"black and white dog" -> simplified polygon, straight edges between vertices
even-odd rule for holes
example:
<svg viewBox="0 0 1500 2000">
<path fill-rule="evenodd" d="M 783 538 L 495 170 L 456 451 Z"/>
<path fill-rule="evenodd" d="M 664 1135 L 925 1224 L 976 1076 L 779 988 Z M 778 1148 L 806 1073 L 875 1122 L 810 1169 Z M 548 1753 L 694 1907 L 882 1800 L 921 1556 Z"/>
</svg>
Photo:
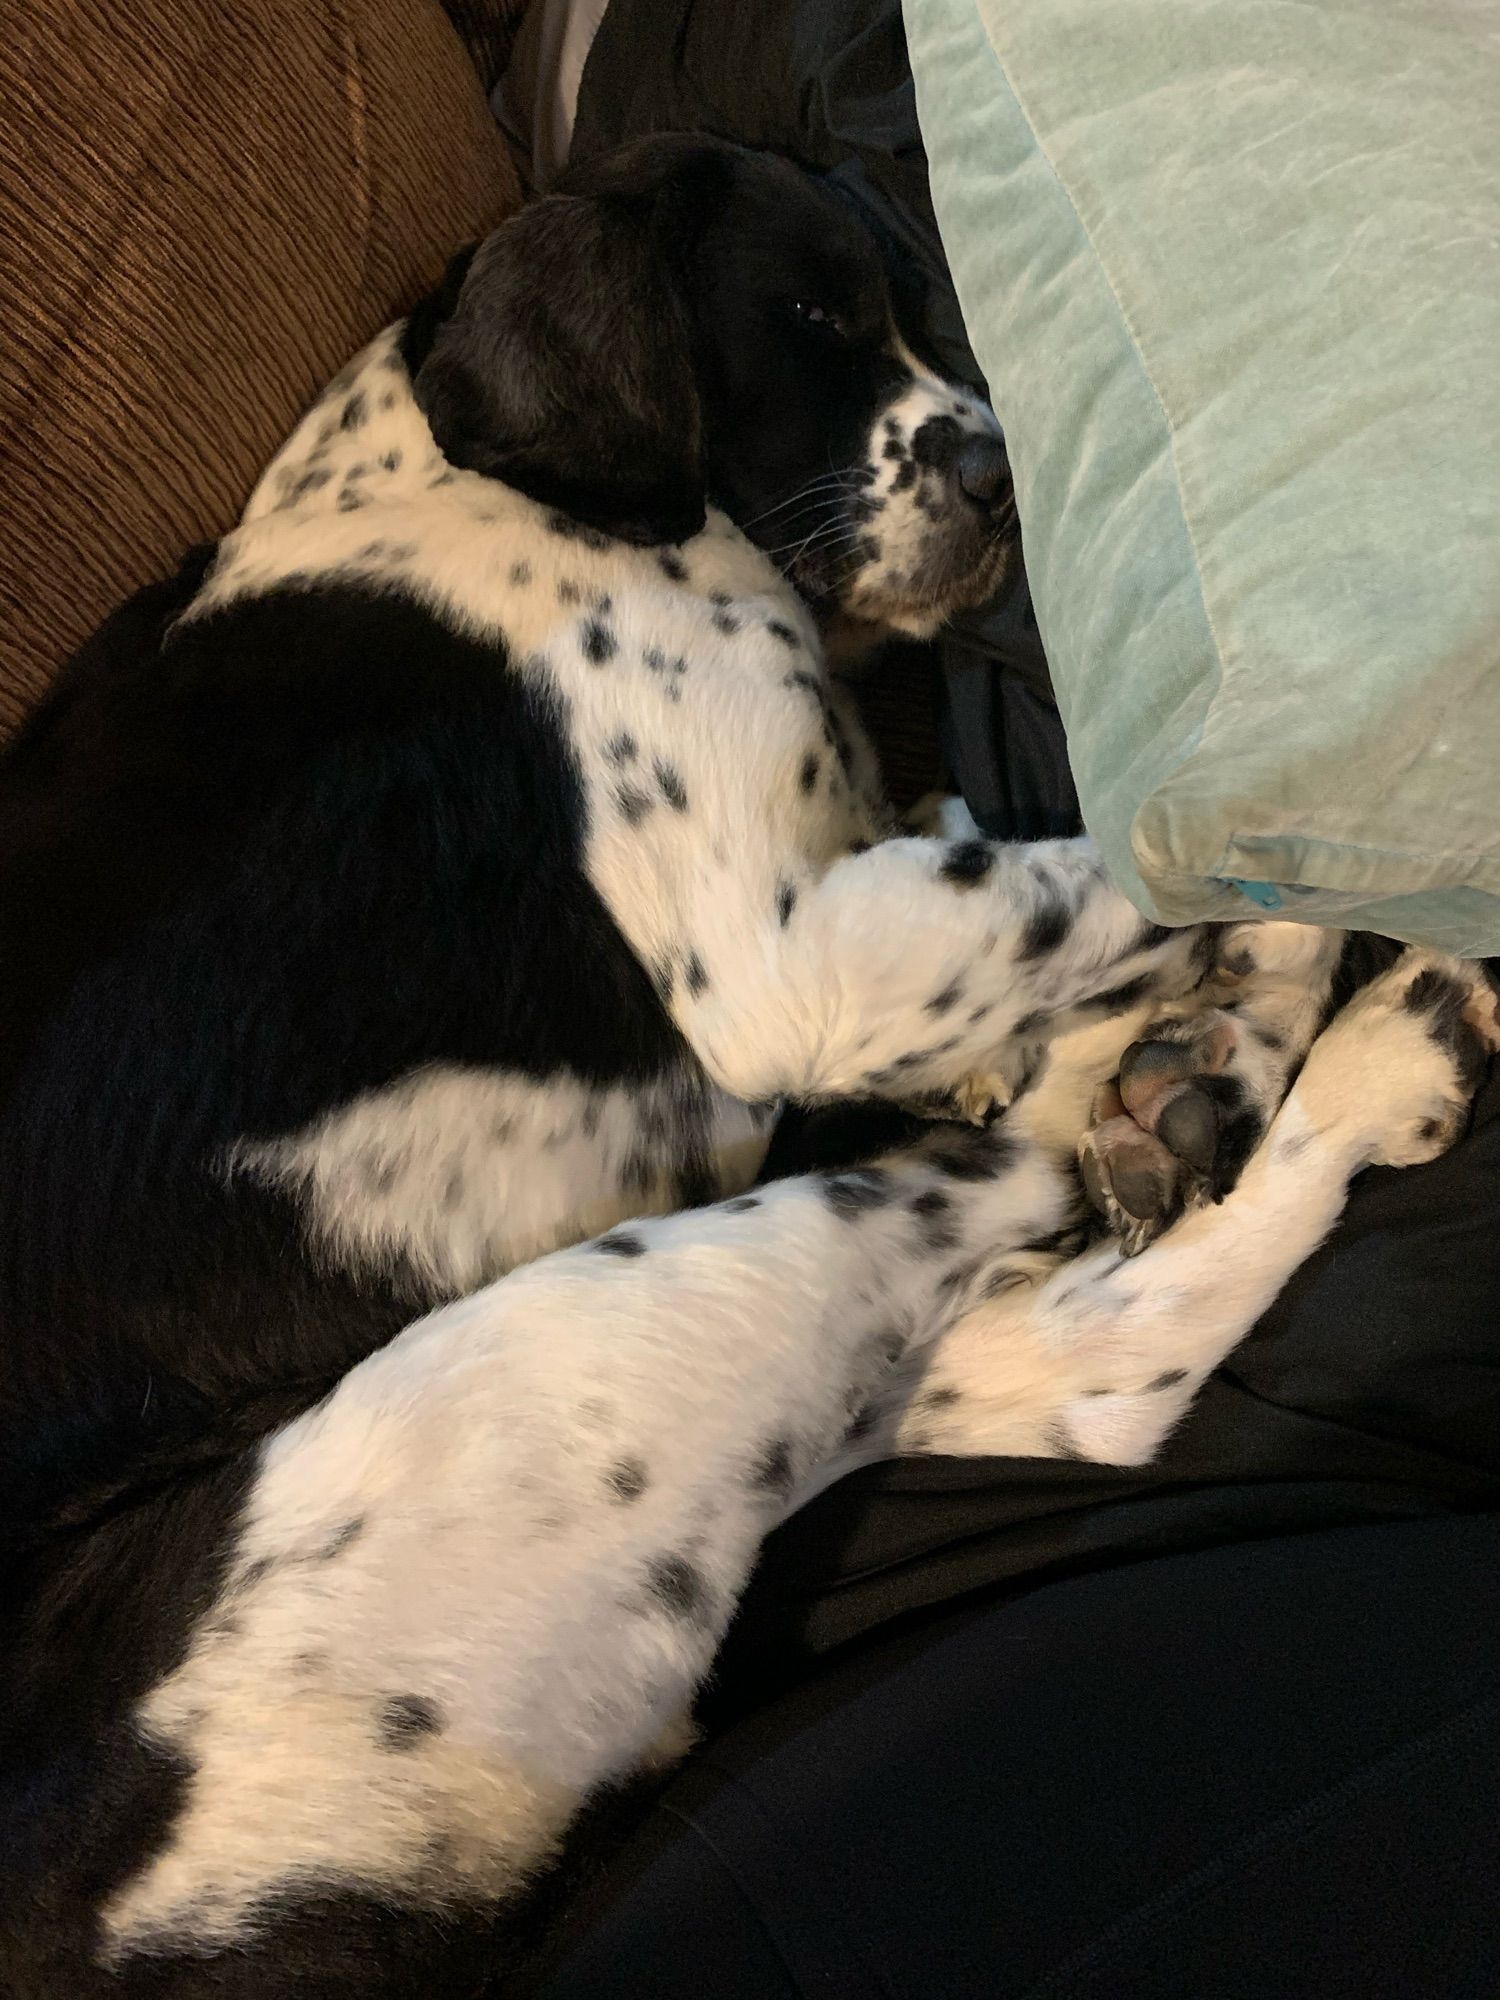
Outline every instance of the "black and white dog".
<svg viewBox="0 0 1500 2000">
<path fill-rule="evenodd" d="M 783 164 L 692 141 L 656 141 L 591 172 L 508 223 L 424 306 L 349 367 L 270 466 L 235 534 L 126 607 L 73 665 L 0 765 L 0 1503 L 5 1595 L 0 1647 L 0 1989 L 24 1999 L 466 1993 L 586 1801 L 682 1747 L 689 1708 L 767 1527 L 845 1468 L 897 1450 L 1148 1457 L 1206 1376 L 1330 1225 L 1360 1165 L 1430 1157 L 1453 1140 L 1494 1028 L 1485 988 L 1462 966 L 1408 955 L 1333 1018 L 1340 942 L 1280 925 L 1235 934 L 1225 951 L 1148 924 L 1107 885 L 1086 842 L 1017 849 L 889 836 L 867 749 L 824 667 L 819 629 L 920 632 L 993 590 L 1016 546 L 1005 454 L 989 411 L 921 365 L 902 337 L 883 254 L 827 190 Z M 868 1095 L 972 1108 L 1015 1097 L 999 1122 L 932 1125 L 879 1161 L 752 1186 L 778 1102 Z M 1138 1265 L 1109 1244 L 1078 1254 L 1080 1144 L 1086 1182 L 1133 1250 L 1190 1207 Z"/>
</svg>

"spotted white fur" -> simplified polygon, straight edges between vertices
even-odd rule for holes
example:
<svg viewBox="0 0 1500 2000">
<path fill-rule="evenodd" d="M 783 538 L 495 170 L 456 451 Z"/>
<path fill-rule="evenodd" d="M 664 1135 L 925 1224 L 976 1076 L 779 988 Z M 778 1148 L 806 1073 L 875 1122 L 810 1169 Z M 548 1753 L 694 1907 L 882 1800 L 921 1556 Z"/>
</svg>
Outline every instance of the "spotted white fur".
<svg viewBox="0 0 1500 2000">
<path fill-rule="evenodd" d="M 1457 998 L 1494 1048 L 1494 1002 L 1473 970 L 1415 952 L 1358 998 L 1317 1044 L 1242 1182 L 1220 1206 L 1193 1214 L 1132 1265 L 1110 1247 L 1065 1262 L 1046 1241 L 1073 1219 L 1075 1188 L 1065 1162 L 1093 1090 L 1144 1017 L 1138 1010 L 1057 1042 L 1048 1071 L 999 1132 L 933 1141 L 862 1172 L 788 1181 L 712 1209 L 637 1224 L 532 1264 L 421 1321 L 348 1374 L 326 1401 L 267 1440 L 223 1592 L 137 1718 L 150 1740 L 190 1760 L 195 1774 L 167 1846 L 124 1886 L 105 1913 L 108 1952 L 209 1950 L 247 1940 L 276 1898 L 361 1886 L 408 1907 L 441 1907 L 504 1896 L 542 1864 L 586 1797 L 674 1743 L 766 1529 L 830 1477 L 890 1450 L 1057 1455 L 1136 1464 L 1156 1450 L 1197 1389 L 1332 1225 L 1361 1166 L 1428 1157 L 1451 1140 L 1468 1090 L 1423 982 Z"/>
<path fill-rule="evenodd" d="M 959 1090 L 974 1074 L 1005 1075 L 1022 1063 L 1015 1028 L 1146 981 L 1165 999 L 1197 978 L 1191 936 L 1157 934 L 1108 883 L 1086 841 L 1004 850 L 980 841 L 890 840 L 869 744 L 822 662 L 815 629 L 789 583 L 721 513 L 680 550 L 640 550 L 579 527 L 495 480 L 446 466 L 417 404 L 391 328 L 370 344 L 301 423 L 265 475 L 187 616 L 195 619 L 298 578 L 353 577 L 408 593 L 467 633 L 505 641 L 509 667 L 545 692 L 563 727 L 586 788 L 589 876 L 636 955 L 650 970 L 702 1072 L 673 1080 L 678 1136 L 718 1165 L 710 1193 L 746 1184 L 755 1170 L 755 1118 L 730 1104 L 873 1090 L 912 1099 Z M 303 1190 L 311 1228 L 326 1250 L 361 1261 L 395 1258 L 441 1282 L 469 1285 L 628 1213 L 671 1205 L 667 1179 L 610 1184 L 610 1158 L 641 1157 L 659 1109 L 649 1093 L 624 1093 L 606 1108 L 612 1152 L 570 1139 L 518 1182 L 519 1144 L 482 1136 L 506 1131 L 516 1079 L 471 1079 L 473 1106 L 459 1111 L 456 1079 L 404 1081 L 319 1125 L 237 1155 L 235 1164 Z M 981 406 L 910 362 L 913 385 L 875 425 L 872 463 L 894 422 L 903 435 L 962 401 L 970 430 L 988 423 Z M 508 1130 L 537 1136 L 553 1115 L 541 1103 Z M 560 1084 L 557 1115 L 584 1115 Z M 469 1194 L 447 1201 L 456 1174 Z"/>
</svg>

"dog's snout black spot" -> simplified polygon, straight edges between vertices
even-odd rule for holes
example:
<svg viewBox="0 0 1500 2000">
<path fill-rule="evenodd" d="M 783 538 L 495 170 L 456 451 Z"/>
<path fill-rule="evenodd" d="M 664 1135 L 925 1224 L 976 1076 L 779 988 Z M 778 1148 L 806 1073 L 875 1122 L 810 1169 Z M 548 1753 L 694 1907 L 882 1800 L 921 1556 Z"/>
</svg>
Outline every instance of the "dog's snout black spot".
<svg viewBox="0 0 1500 2000">
<path fill-rule="evenodd" d="M 1009 483 L 1008 462 L 1004 447 L 999 439 L 984 434 L 968 438 L 959 449 L 957 467 L 960 486 L 969 498 L 986 507 L 992 506 L 1006 497 Z"/>
<path fill-rule="evenodd" d="M 956 419 L 949 415 L 927 417 L 917 428 L 911 440 L 912 457 L 917 465 L 936 470 L 946 470 L 958 459 L 963 439 L 963 431 Z"/>
</svg>

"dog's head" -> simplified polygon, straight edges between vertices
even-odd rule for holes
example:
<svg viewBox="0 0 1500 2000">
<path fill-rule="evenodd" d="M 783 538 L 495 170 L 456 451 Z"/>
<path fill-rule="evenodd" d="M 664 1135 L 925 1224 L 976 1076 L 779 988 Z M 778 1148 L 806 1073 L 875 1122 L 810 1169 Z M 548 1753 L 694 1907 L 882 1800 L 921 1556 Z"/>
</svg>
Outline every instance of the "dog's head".
<svg viewBox="0 0 1500 2000">
<path fill-rule="evenodd" d="M 418 396 L 440 448 L 453 464 L 494 476 L 598 531 L 639 544 L 680 543 L 701 528 L 710 501 L 739 523 L 820 610 L 920 636 L 996 591 L 1018 547 L 1014 501 L 1001 433 L 983 402 L 940 378 L 916 357 L 901 326 L 891 260 L 847 203 L 816 178 L 781 160 L 712 141 L 666 136 L 637 143 L 570 176 L 488 238 L 452 276 L 448 296 L 407 336 Z"/>
</svg>

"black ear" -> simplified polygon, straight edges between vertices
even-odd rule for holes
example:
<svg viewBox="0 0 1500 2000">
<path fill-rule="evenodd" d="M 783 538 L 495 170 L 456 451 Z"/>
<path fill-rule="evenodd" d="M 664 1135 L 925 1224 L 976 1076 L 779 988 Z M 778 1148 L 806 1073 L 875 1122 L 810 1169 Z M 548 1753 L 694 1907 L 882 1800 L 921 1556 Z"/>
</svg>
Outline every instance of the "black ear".
<svg viewBox="0 0 1500 2000">
<path fill-rule="evenodd" d="M 693 208 L 702 206 L 704 178 L 695 175 L 688 198 L 680 195 L 682 154 L 672 154 L 587 179 L 584 191 L 551 193 L 523 211 L 483 243 L 469 267 L 452 314 L 439 325 L 415 380 L 415 393 L 443 454 L 453 465 L 491 475 L 599 530 L 637 544 L 678 543 L 700 530 L 705 520 L 705 481 L 691 319 L 683 290 Z"/>
</svg>

